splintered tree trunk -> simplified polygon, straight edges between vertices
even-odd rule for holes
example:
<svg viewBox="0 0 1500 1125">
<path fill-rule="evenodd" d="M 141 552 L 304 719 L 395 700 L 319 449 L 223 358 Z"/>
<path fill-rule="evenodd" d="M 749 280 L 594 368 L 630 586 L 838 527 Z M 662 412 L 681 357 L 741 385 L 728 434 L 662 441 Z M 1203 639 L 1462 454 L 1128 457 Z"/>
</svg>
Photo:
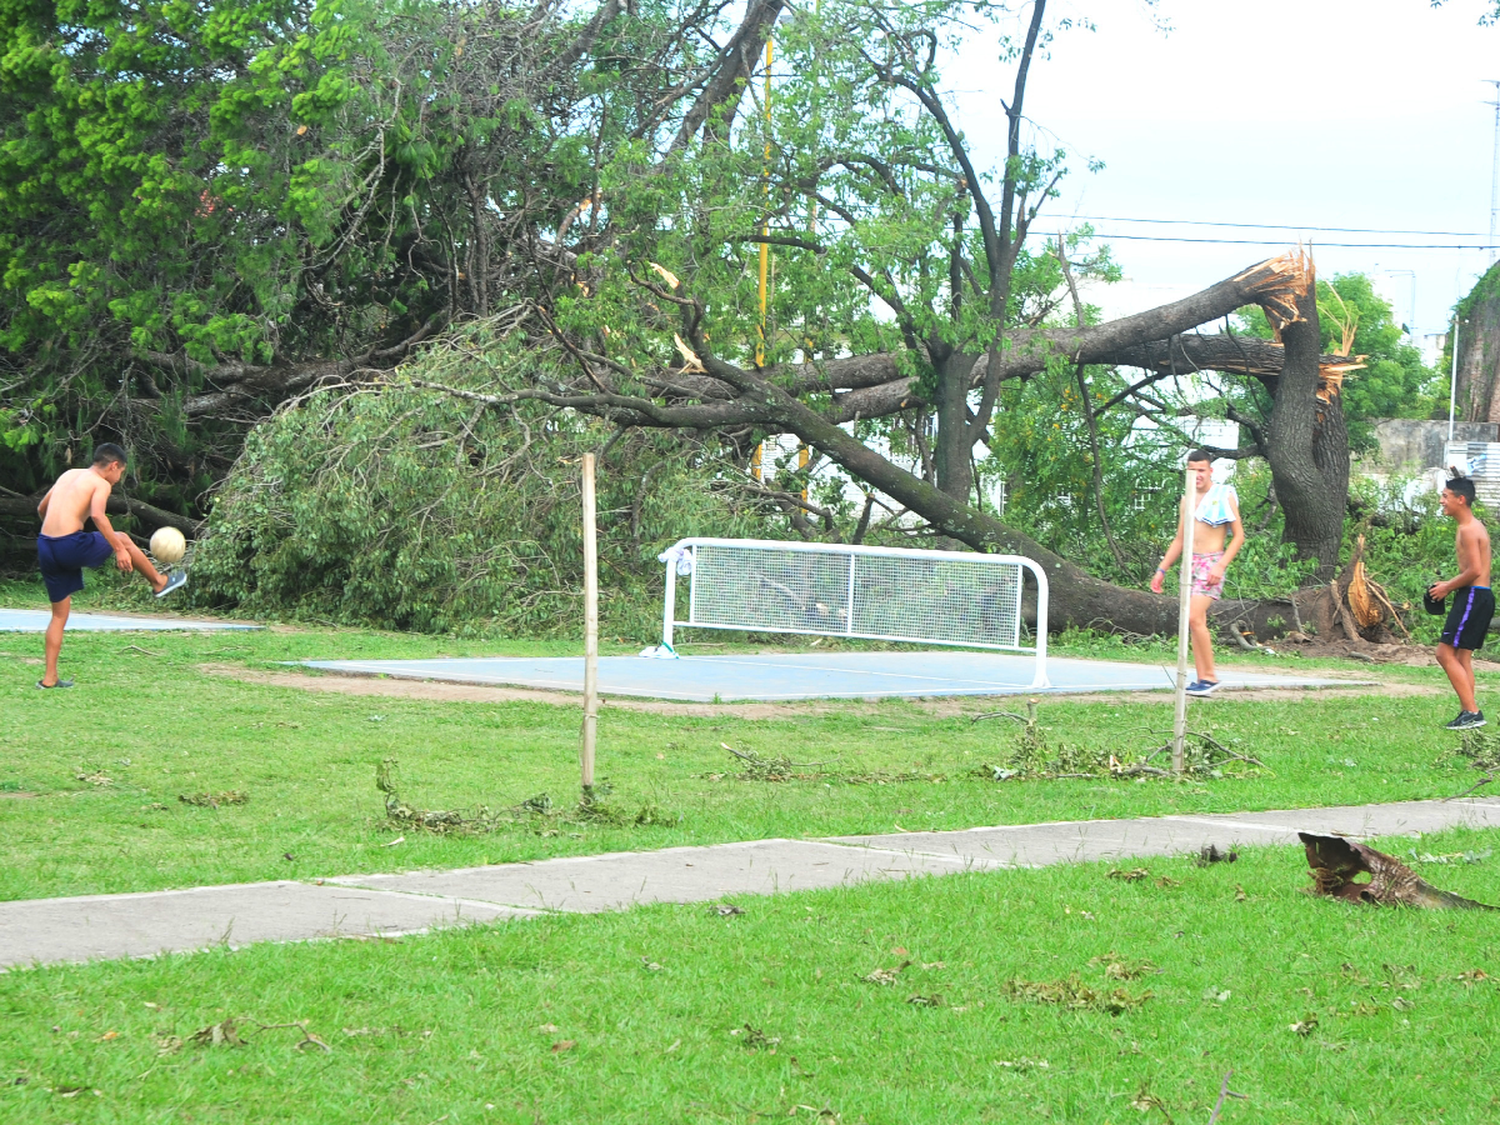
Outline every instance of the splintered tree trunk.
<svg viewBox="0 0 1500 1125">
<path fill-rule="evenodd" d="M 1284 540 L 1294 545 L 1299 558 L 1317 558 L 1319 579 L 1327 581 L 1337 569 L 1349 479 L 1349 446 L 1337 379 L 1325 380 L 1320 369 L 1320 334 L 1312 268 L 1307 269 L 1307 290 L 1296 298 L 1297 318 L 1280 327 L 1285 356 L 1266 433 L 1266 451 L 1277 496 L 1285 512 Z"/>
</svg>

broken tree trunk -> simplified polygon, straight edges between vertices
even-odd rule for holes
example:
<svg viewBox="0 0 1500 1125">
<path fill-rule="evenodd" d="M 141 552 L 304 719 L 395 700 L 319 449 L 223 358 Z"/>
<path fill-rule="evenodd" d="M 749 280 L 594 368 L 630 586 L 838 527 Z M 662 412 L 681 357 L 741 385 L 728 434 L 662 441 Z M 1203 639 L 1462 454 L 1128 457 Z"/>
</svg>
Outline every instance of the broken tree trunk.
<svg viewBox="0 0 1500 1125">
<path fill-rule="evenodd" d="M 1397 859 L 1345 837 L 1317 835 L 1299 832 L 1299 837 L 1304 844 L 1313 883 L 1310 893 L 1343 899 L 1349 902 L 1380 905 L 1402 905 L 1423 908 L 1450 908 L 1492 910 L 1496 908 L 1431 886 Z M 1357 880 L 1358 875 L 1369 875 L 1369 880 Z"/>
<path fill-rule="evenodd" d="M 1318 577 L 1327 582 L 1337 570 L 1347 497 L 1350 459 L 1347 430 L 1340 403 L 1338 380 L 1326 378 L 1321 353 L 1314 269 L 1310 260 L 1301 255 L 1301 270 L 1294 308 L 1289 312 L 1265 304 L 1268 318 L 1277 330 L 1284 348 L 1283 365 L 1276 386 L 1271 415 L 1266 431 L 1266 452 L 1277 496 L 1285 513 L 1284 540 L 1295 545 L 1299 557 L 1319 559 Z"/>
</svg>

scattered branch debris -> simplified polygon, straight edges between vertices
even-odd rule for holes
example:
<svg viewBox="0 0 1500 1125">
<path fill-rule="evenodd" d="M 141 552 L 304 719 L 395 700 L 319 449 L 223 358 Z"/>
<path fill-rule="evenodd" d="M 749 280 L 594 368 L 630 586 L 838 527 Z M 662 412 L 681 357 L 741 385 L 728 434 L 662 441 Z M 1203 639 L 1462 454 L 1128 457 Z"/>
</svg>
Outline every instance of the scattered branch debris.
<svg viewBox="0 0 1500 1125">
<path fill-rule="evenodd" d="M 1119 780 L 1176 777 L 1170 770 L 1151 763 L 1159 755 L 1171 755 L 1171 733 L 1144 727 L 1148 734 L 1161 735 L 1168 740 L 1139 757 L 1130 752 L 1087 748 L 1060 742 L 1054 746 L 1047 740 L 1047 729 L 1038 723 L 1037 699 L 1029 699 L 1025 715 L 1004 711 L 983 713 L 974 719 L 1007 718 L 1022 723 L 1008 754 L 994 763 L 985 763 L 971 773 L 995 781 L 1046 779 L 1052 780 L 1108 777 Z M 1232 764 L 1266 770 L 1265 764 L 1254 757 L 1236 752 L 1205 732 L 1189 731 L 1185 749 L 1185 776 L 1219 779 Z"/>
<path fill-rule="evenodd" d="M 557 825 L 597 825 L 621 827 L 674 825 L 680 822 L 681 816 L 664 810 L 650 802 L 633 815 L 605 800 L 613 788 L 605 781 L 584 791 L 577 806 L 571 809 L 557 807 L 547 793 L 537 794 L 512 806 L 494 810 L 484 805 L 454 810 L 423 810 L 407 804 L 400 798 L 398 764 L 394 758 L 386 758 L 376 768 L 376 786 L 384 794 L 387 820 L 402 831 L 424 831 L 442 835 L 471 835 L 491 833 L 515 825 L 529 825 L 545 835 L 558 833 Z"/>
<path fill-rule="evenodd" d="M 731 1029 L 729 1033 L 731 1037 L 736 1037 L 740 1038 L 741 1045 L 747 1049 L 758 1050 L 765 1048 L 769 1048 L 770 1053 L 775 1053 L 775 1048 L 781 1041 L 780 1037 L 767 1035 L 763 1030 L 753 1026 L 747 1022 L 740 1028 Z"/>
<path fill-rule="evenodd" d="M 1461 732 L 1459 744 L 1450 754 L 1470 760 L 1474 768 L 1489 774 L 1500 769 L 1500 737 L 1477 729 L 1469 729 Z"/>
<path fill-rule="evenodd" d="M 303 1020 L 278 1024 L 265 1024 L 253 1019 L 229 1017 L 218 1023 L 204 1027 L 189 1037 L 188 1042 L 203 1047 L 241 1047 L 249 1045 L 245 1037 L 247 1024 L 253 1025 L 253 1030 L 258 1032 L 289 1029 L 301 1032 L 303 1038 L 293 1045 L 293 1049 L 304 1050 L 315 1047 L 331 1054 L 332 1049 L 322 1038 L 308 1030 L 309 1021 Z M 183 1045 L 183 1041 L 174 1035 L 159 1040 L 159 1054 L 172 1054 Z"/>
<path fill-rule="evenodd" d="M 189 1041 L 197 1045 L 208 1047 L 231 1046 L 245 1046 L 245 1042 L 239 1033 L 236 1020 L 231 1017 L 220 1022 L 201 1029 L 190 1037 Z"/>
<path fill-rule="evenodd" d="M 1219 1095 L 1207 1124 L 1214 1125 L 1219 1119 L 1226 1098 L 1232 1098 L 1249 1101 L 1249 1096 L 1229 1090 L 1229 1084 L 1234 1072 L 1232 1069 L 1227 1071 L 1222 1081 Z M 1308 1031 L 1317 1024 L 1316 1016 L 1308 1016 L 1311 1021 L 1311 1026 Z M 1309 1032 L 1298 1032 L 1305 1035 Z"/>
<path fill-rule="evenodd" d="M 1424 908 L 1497 909 L 1433 887 L 1398 860 L 1391 856 L 1344 837 L 1324 836 L 1298 832 L 1304 845 L 1313 881 L 1311 893 L 1344 899 L 1351 902 L 1384 905 L 1404 905 Z M 1370 879 L 1357 881 L 1355 877 L 1362 874 L 1369 875 Z"/>
<path fill-rule="evenodd" d="M 1221 851 L 1216 845 L 1208 844 L 1202 847 L 1196 861 L 1197 866 L 1202 867 L 1221 862 L 1234 863 L 1239 858 L 1238 853 L 1232 850 L 1225 852 Z"/>
<path fill-rule="evenodd" d="M 204 792 L 188 795 L 178 794 L 179 802 L 192 806 L 216 809 L 222 806 L 231 806 L 247 804 L 250 795 L 244 790 L 228 790 L 216 794 Z"/>
<path fill-rule="evenodd" d="M 911 965 L 912 961 L 908 959 L 894 968 L 889 969 L 883 968 L 877 968 L 862 978 L 863 982 L 883 985 L 891 985 L 895 983 L 903 970 Z"/>
<path fill-rule="evenodd" d="M 798 764 L 785 757 L 773 758 L 763 758 L 755 750 L 742 751 L 721 742 L 721 748 L 746 764 L 739 776 L 742 780 L 765 781 L 810 780 L 818 777 L 820 768 L 835 760 Z"/>
<path fill-rule="evenodd" d="M 1069 1008 L 1102 1011 L 1114 1016 L 1140 1007 L 1155 995 L 1150 990 L 1134 996 L 1122 988 L 1106 991 L 1085 983 L 1075 974 L 1065 979 L 1053 981 L 1030 981 L 1015 979 L 1008 981 L 1004 987 L 1006 995 L 1013 1000 L 1060 1005 Z"/>
</svg>

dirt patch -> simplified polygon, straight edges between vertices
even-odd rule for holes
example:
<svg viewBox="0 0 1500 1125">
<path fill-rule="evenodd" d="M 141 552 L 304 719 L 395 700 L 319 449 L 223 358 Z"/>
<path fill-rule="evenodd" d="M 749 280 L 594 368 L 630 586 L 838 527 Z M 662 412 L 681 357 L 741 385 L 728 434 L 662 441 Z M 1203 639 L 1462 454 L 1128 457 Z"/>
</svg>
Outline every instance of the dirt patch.
<svg viewBox="0 0 1500 1125">
<path fill-rule="evenodd" d="M 17 800 L 34 799 L 38 797 L 36 793 L 24 791 L 0 791 L 0 800 Z"/>
<path fill-rule="evenodd" d="M 202 664 L 198 669 L 208 675 L 226 676 L 247 682 L 349 695 L 391 697 L 438 701 L 485 702 L 534 702 L 574 708 L 581 707 L 581 693 L 422 680 L 350 675 L 315 675 L 293 672 L 270 672 L 220 664 Z M 835 710 L 825 702 L 789 704 L 763 703 L 725 704 L 700 704 L 638 699 L 600 698 L 601 708 L 702 717 L 735 717 L 758 719 L 806 716 Z"/>
<path fill-rule="evenodd" d="M 265 671 L 224 664 L 200 664 L 201 673 L 265 685 L 358 696 L 407 698 L 429 701 L 483 702 L 488 703 L 529 702 L 576 708 L 581 706 L 581 693 L 371 676 Z M 879 705 L 855 700 L 827 700 L 790 703 L 756 702 L 713 704 L 601 697 L 601 708 L 702 718 L 732 717 L 753 720 L 794 718 L 848 711 L 850 705 L 870 709 Z M 1261 700 L 1298 701 L 1319 698 L 1324 693 L 1380 695 L 1391 698 L 1438 694 L 1447 689 L 1422 684 L 1372 682 L 1368 674 L 1350 673 L 1347 687 L 1305 688 L 1263 688 L 1226 690 L 1222 697 L 1237 697 L 1243 692 Z M 964 716 L 995 709 L 997 702 L 1016 699 L 1015 695 L 912 698 L 900 700 L 937 717 Z M 1159 705 L 1171 698 L 1167 692 L 1096 692 L 1055 696 L 1073 702 Z M 1321 678 L 1338 679 L 1338 673 L 1318 672 Z"/>
</svg>

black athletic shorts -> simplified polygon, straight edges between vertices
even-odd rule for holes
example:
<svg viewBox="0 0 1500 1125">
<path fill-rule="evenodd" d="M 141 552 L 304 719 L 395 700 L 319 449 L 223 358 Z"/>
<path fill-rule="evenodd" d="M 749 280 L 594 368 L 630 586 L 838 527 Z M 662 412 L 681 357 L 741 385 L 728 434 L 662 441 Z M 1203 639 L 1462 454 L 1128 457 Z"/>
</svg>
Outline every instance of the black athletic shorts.
<svg viewBox="0 0 1500 1125">
<path fill-rule="evenodd" d="M 1453 591 L 1453 604 L 1447 616 L 1439 642 L 1457 649 L 1478 650 L 1482 645 L 1494 613 L 1495 600 L 1490 587 L 1470 586 Z"/>
</svg>

